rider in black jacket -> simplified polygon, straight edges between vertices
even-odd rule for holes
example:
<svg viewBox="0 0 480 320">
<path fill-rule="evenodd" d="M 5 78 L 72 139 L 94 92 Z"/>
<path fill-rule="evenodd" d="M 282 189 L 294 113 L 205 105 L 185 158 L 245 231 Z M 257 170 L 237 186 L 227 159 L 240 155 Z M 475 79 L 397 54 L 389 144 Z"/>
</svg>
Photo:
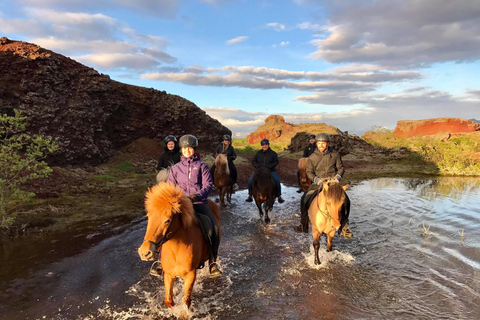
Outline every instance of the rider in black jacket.
<svg viewBox="0 0 480 320">
<path fill-rule="evenodd" d="M 157 172 L 163 168 L 167 168 L 179 162 L 181 157 L 180 150 L 177 140 L 173 135 L 169 135 L 164 140 L 165 144 L 164 153 L 160 157 L 156 168 Z"/>
<path fill-rule="evenodd" d="M 281 196 L 281 189 L 280 180 L 278 175 L 275 169 L 279 162 L 277 153 L 270 148 L 270 144 L 268 139 L 262 139 L 261 142 L 262 149 L 257 152 L 254 157 L 252 161 L 252 165 L 256 168 L 263 166 L 267 167 L 271 171 L 273 180 L 275 182 L 278 194 L 278 202 L 283 204 L 284 200 Z M 248 197 L 246 200 L 248 202 L 253 202 L 252 191 L 253 173 L 248 182 L 248 188 L 249 192 Z"/>
<path fill-rule="evenodd" d="M 237 179 L 237 170 L 235 165 L 233 162 L 237 156 L 235 150 L 232 145 L 232 141 L 231 137 L 227 134 L 222 136 L 222 142 L 218 145 L 213 155 L 215 158 L 217 154 L 227 154 L 228 165 L 231 175 L 232 180 L 234 183 L 234 190 L 238 190 Z M 215 162 L 210 169 L 212 179 L 214 179 L 214 174 L 216 167 Z"/>
</svg>

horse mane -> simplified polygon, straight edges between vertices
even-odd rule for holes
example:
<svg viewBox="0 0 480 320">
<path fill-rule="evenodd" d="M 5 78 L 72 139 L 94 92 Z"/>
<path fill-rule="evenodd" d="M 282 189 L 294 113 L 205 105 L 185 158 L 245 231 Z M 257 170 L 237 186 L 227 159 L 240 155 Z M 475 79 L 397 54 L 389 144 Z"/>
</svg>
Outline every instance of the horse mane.
<svg viewBox="0 0 480 320">
<path fill-rule="evenodd" d="M 175 213 L 179 213 L 184 227 L 187 228 L 197 223 L 197 219 L 194 212 L 193 205 L 189 198 L 183 194 L 183 190 L 175 184 L 168 182 L 160 182 L 151 188 L 146 192 L 145 207 L 148 215 L 155 214 L 169 216 Z"/>
<path fill-rule="evenodd" d="M 164 182 L 168 180 L 169 173 L 171 169 L 172 166 L 168 166 L 167 168 L 161 168 L 158 173 L 156 179 L 157 179 L 157 183 L 160 182 Z"/>
<path fill-rule="evenodd" d="M 227 155 L 225 154 L 217 154 L 215 161 L 216 169 L 219 170 L 223 168 L 226 168 L 224 169 L 223 169 L 225 173 L 229 175 L 230 173 L 228 165 Z M 221 172 L 220 170 L 219 172 Z"/>
<path fill-rule="evenodd" d="M 307 166 L 307 159 L 309 158 L 302 158 L 298 159 L 298 168 L 301 170 L 306 170 Z"/>
<path fill-rule="evenodd" d="M 324 181 L 324 184 L 327 184 L 327 187 L 324 187 L 324 193 L 325 197 L 333 200 L 337 202 L 341 202 L 344 201 L 345 197 L 345 192 L 344 190 L 339 183 L 334 177 L 333 179 L 329 179 Z"/>
</svg>

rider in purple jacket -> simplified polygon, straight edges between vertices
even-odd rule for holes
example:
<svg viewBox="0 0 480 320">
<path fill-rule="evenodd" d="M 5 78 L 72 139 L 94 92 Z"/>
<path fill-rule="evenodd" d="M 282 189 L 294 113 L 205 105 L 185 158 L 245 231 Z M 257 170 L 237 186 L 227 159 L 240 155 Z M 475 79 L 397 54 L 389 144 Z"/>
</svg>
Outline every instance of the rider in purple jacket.
<svg viewBox="0 0 480 320">
<path fill-rule="evenodd" d="M 180 162 L 176 164 L 172 167 L 167 181 L 178 185 L 191 200 L 196 213 L 207 216 L 212 224 L 213 230 L 207 230 L 203 224 L 199 224 L 203 234 L 207 241 L 209 249 L 209 264 L 210 274 L 215 275 L 220 275 L 221 273 L 216 261 L 220 239 L 220 231 L 214 215 L 207 203 L 207 198 L 212 189 L 213 181 L 208 166 L 195 154 L 195 150 L 198 146 L 198 141 L 196 137 L 192 135 L 185 135 L 180 138 L 179 143 L 181 150 L 182 157 Z"/>
</svg>

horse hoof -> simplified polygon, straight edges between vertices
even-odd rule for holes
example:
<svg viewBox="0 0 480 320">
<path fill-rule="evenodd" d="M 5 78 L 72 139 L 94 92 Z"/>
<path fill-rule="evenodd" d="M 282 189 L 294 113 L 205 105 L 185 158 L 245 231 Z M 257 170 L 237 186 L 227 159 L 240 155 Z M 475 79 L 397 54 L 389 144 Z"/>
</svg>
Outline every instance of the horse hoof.
<svg viewBox="0 0 480 320">
<path fill-rule="evenodd" d="M 164 301 L 165 305 L 169 308 L 173 307 L 175 305 L 173 301 Z"/>
<path fill-rule="evenodd" d="M 269 224 L 271 220 L 269 219 L 271 218 L 265 218 L 265 223 L 268 224 Z"/>
</svg>

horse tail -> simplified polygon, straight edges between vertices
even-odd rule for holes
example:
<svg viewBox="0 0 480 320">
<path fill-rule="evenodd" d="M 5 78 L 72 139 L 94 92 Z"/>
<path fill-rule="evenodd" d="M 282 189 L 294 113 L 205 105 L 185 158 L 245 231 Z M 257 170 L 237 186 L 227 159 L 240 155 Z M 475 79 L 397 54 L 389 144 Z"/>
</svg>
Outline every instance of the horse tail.
<svg viewBox="0 0 480 320">
<path fill-rule="evenodd" d="M 168 166 L 170 167 L 160 169 L 160 171 L 158 173 L 156 178 L 157 182 L 166 182 L 168 179 L 169 174 L 172 166 Z"/>
</svg>

